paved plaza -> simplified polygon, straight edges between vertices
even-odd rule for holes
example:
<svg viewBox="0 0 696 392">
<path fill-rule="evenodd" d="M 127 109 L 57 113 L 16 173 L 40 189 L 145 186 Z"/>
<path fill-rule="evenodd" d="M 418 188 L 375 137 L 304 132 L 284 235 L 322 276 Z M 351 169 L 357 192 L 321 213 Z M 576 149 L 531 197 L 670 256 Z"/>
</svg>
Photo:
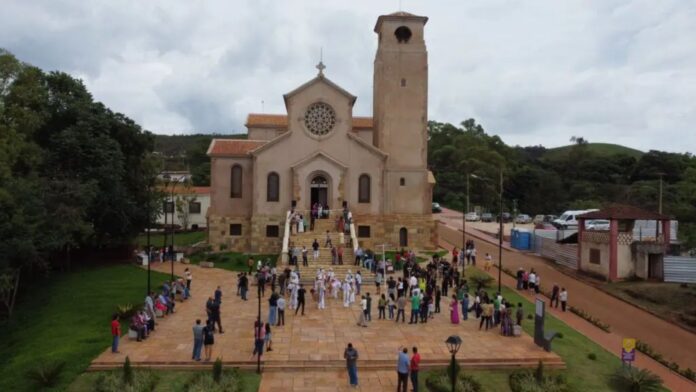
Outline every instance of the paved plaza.
<svg viewBox="0 0 696 392">
<path fill-rule="evenodd" d="M 473 318 L 456 326 L 449 322 L 448 300 L 443 299 L 442 312 L 425 324 L 410 325 L 377 319 L 377 299 L 373 300 L 372 310 L 373 320 L 367 328 L 356 326 L 360 310 L 357 304 L 345 309 L 341 300 L 329 299 L 326 309 L 320 311 L 309 294 L 305 316 L 286 310 L 286 326 L 272 328 L 273 351 L 263 354 L 263 367 L 262 390 L 277 386 L 291 387 L 291 390 L 321 390 L 347 384 L 342 355 L 346 344 L 351 341 L 360 354 L 358 364 L 362 378 L 374 380 L 369 384 L 392 388 L 395 381 L 396 354 L 400 345 L 417 346 L 422 357 L 424 368 L 446 366 L 450 356 L 443 341 L 454 333 L 464 340 L 457 357 L 464 367 L 490 368 L 497 367 L 535 366 L 540 359 L 550 366 L 564 366 L 560 358 L 537 347 L 528 335 L 517 338 L 499 336 L 498 329 L 486 332 L 478 330 L 478 324 Z M 236 294 L 236 273 L 219 269 L 206 269 L 190 265 L 193 275 L 192 298 L 185 302 L 179 303 L 175 314 L 159 320 L 156 330 L 146 341 L 138 342 L 123 338 L 119 354 L 112 354 L 108 348 L 92 362 L 92 370 L 121 366 L 127 355 L 135 366 L 169 369 L 193 369 L 211 366 L 203 362 L 195 362 L 191 360 L 193 342 L 191 328 L 196 318 L 205 319 L 205 302 L 219 284 L 222 288 L 222 323 L 225 334 L 216 334 L 213 358 L 220 357 L 227 366 L 254 368 L 255 362 L 251 355 L 253 348 L 253 325 L 258 309 L 255 286 L 251 289 L 250 301 L 243 301 Z M 267 318 L 269 289 L 262 301 L 262 320 Z M 169 272 L 169 264 L 157 264 L 152 267 L 160 272 Z M 183 276 L 183 265 L 176 264 L 175 273 Z M 374 287 L 368 287 L 369 291 L 374 296 Z"/>
</svg>

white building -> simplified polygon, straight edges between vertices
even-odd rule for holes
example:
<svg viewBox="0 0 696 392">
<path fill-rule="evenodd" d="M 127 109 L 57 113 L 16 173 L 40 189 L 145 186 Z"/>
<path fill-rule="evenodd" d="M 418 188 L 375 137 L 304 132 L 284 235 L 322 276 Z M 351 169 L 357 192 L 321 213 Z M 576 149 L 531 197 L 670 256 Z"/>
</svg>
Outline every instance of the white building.
<svg viewBox="0 0 696 392">
<path fill-rule="evenodd" d="M 177 185 L 174 190 L 172 200 L 172 191 L 171 187 L 161 190 L 166 193 L 163 202 L 163 209 L 167 214 L 166 221 L 167 225 L 172 224 L 172 211 L 174 216 L 174 224 L 179 226 L 183 229 L 195 229 L 207 227 L 207 213 L 210 206 L 210 187 L 185 187 L 182 185 Z M 160 214 L 157 218 L 157 224 L 165 224 L 165 218 L 164 214 Z"/>
</svg>

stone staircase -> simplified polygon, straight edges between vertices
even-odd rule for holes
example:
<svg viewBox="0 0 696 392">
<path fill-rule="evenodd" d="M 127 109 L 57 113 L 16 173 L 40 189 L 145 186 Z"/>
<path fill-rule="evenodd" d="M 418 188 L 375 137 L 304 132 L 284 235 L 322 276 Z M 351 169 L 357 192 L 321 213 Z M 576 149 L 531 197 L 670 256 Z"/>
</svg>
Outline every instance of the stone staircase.
<svg viewBox="0 0 696 392">
<path fill-rule="evenodd" d="M 354 265 L 355 258 L 349 234 L 344 234 L 343 255 L 343 265 L 332 265 L 331 249 L 324 246 L 326 241 L 326 232 L 329 231 L 329 235 L 334 246 L 339 246 L 339 233 L 336 229 L 335 221 L 333 218 L 316 220 L 314 230 L 301 233 L 291 234 L 289 239 L 290 249 L 294 246 L 301 248 L 304 246 L 308 249 L 308 267 L 303 266 L 300 258 L 298 265 L 302 283 L 306 284 L 312 284 L 317 271 L 320 267 L 327 271 L 331 268 L 339 279 L 343 280 L 349 269 L 354 275 L 357 271 L 361 271 L 363 283 L 374 283 L 374 275 L 368 270 Z M 312 244 L 315 238 L 320 243 L 319 253 L 319 257 L 315 262 L 313 259 Z"/>
</svg>

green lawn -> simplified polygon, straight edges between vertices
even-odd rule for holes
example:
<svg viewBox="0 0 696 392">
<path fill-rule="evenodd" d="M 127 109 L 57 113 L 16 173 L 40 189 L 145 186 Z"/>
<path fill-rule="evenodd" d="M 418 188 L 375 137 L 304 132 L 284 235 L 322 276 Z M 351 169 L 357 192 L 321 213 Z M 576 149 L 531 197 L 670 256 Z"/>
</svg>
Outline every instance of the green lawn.
<svg viewBox="0 0 696 392">
<path fill-rule="evenodd" d="M 545 331 L 553 330 L 563 334 L 563 339 L 555 338 L 552 344 L 552 350 L 564 359 L 567 369 L 564 373 L 573 391 L 610 391 L 615 390 L 611 387 L 610 379 L 614 372 L 622 366 L 619 358 L 613 355 L 594 342 L 554 317 L 547 313 L 545 324 Z M 513 290 L 503 287 L 503 296 L 516 305 L 521 302 L 525 312 L 525 319 L 523 323 L 523 330 L 528 334 L 533 336 L 534 330 L 533 320 L 526 319 L 526 315 L 534 313 L 534 304 L 519 295 Z M 499 391 L 498 386 L 503 384 L 506 372 L 470 372 L 487 387 L 483 390 Z M 477 274 L 485 274 L 476 268 L 467 268 L 467 277 Z M 594 353 L 598 359 L 594 360 L 588 359 L 589 353 Z M 491 298 L 496 289 L 487 289 Z"/>
<path fill-rule="evenodd" d="M 235 252 L 212 252 L 210 253 L 204 252 L 191 255 L 189 258 L 192 264 L 198 264 L 202 261 L 213 261 L 215 267 L 232 271 L 248 271 L 247 261 L 252 255 L 255 261 L 261 260 L 263 261 L 270 260 L 271 265 L 275 265 L 278 259 L 279 255 L 275 254 L 251 254 Z"/>
<path fill-rule="evenodd" d="M 44 361 L 62 361 L 66 364 L 58 386 L 53 390 L 62 390 L 87 368 L 92 359 L 111 345 L 110 318 L 118 304 L 142 304 L 146 289 L 146 271 L 131 265 L 110 265 L 85 268 L 69 273 L 56 274 L 36 282 L 33 286 L 21 292 L 13 319 L 0 325 L 3 331 L 0 335 L 0 391 L 36 391 L 23 375 L 27 370 Z M 157 287 L 166 279 L 167 275 L 153 272 L 153 286 Z M 123 323 L 121 331 L 127 331 L 127 326 Z"/>
<path fill-rule="evenodd" d="M 174 237 L 175 246 L 190 246 L 202 241 L 206 241 L 206 231 L 190 231 L 192 232 L 176 233 Z M 150 242 L 153 247 L 163 247 L 165 237 L 163 233 L 150 233 Z M 146 247 L 147 243 L 147 234 L 139 234 L 136 240 L 136 245 L 140 247 Z M 167 243 L 171 245 L 171 233 L 167 233 Z"/>
<path fill-rule="evenodd" d="M 191 371 L 174 371 L 154 370 L 153 372 L 157 375 L 158 381 L 153 392 L 186 392 L 185 385 L 198 373 Z M 67 392 L 77 392 L 90 391 L 94 390 L 94 383 L 101 372 L 91 372 L 80 375 L 67 389 Z M 260 376 L 254 372 L 246 371 L 240 371 L 241 381 L 241 390 L 238 392 L 254 392 L 258 391 L 260 380 Z"/>
<path fill-rule="evenodd" d="M 691 331 L 696 333 L 696 284 L 682 286 L 678 283 L 672 283 L 637 281 L 627 281 L 608 284 L 603 285 L 603 289 L 624 300 L 654 313 Z"/>
</svg>

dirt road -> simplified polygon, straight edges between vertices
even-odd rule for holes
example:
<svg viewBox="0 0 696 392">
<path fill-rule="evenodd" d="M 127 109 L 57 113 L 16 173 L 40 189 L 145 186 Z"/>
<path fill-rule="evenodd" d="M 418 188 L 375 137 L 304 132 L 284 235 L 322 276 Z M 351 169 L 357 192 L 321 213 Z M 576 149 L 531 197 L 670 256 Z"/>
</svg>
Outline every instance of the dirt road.
<svg viewBox="0 0 696 392">
<path fill-rule="evenodd" d="M 647 343 L 671 361 L 677 362 L 682 367 L 696 369 L 696 335 L 609 295 L 556 269 L 549 261 L 537 256 L 504 249 L 502 265 L 515 272 L 520 267 L 528 270 L 534 268 L 541 278 L 541 286 L 549 290 L 555 282 L 568 290 L 568 304 L 580 308 L 610 325 L 613 332 L 624 337 L 631 337 L 639 339 Z M 438 217 L 440 221 L 456 230 L 448 230 L 441 226 L 439 233 L 442 240 L 461 246 L 461 214 L 450 210 L 444 210 Z M 476 230 L 467 228 L 467 239 L 473 238 L 476 244 L 480 260 L 487 252 L 492 255 L 495 265 L 498 259 L 498 248 L 496 244 L 473 237 L 487 238 Z"/>
</svg>

